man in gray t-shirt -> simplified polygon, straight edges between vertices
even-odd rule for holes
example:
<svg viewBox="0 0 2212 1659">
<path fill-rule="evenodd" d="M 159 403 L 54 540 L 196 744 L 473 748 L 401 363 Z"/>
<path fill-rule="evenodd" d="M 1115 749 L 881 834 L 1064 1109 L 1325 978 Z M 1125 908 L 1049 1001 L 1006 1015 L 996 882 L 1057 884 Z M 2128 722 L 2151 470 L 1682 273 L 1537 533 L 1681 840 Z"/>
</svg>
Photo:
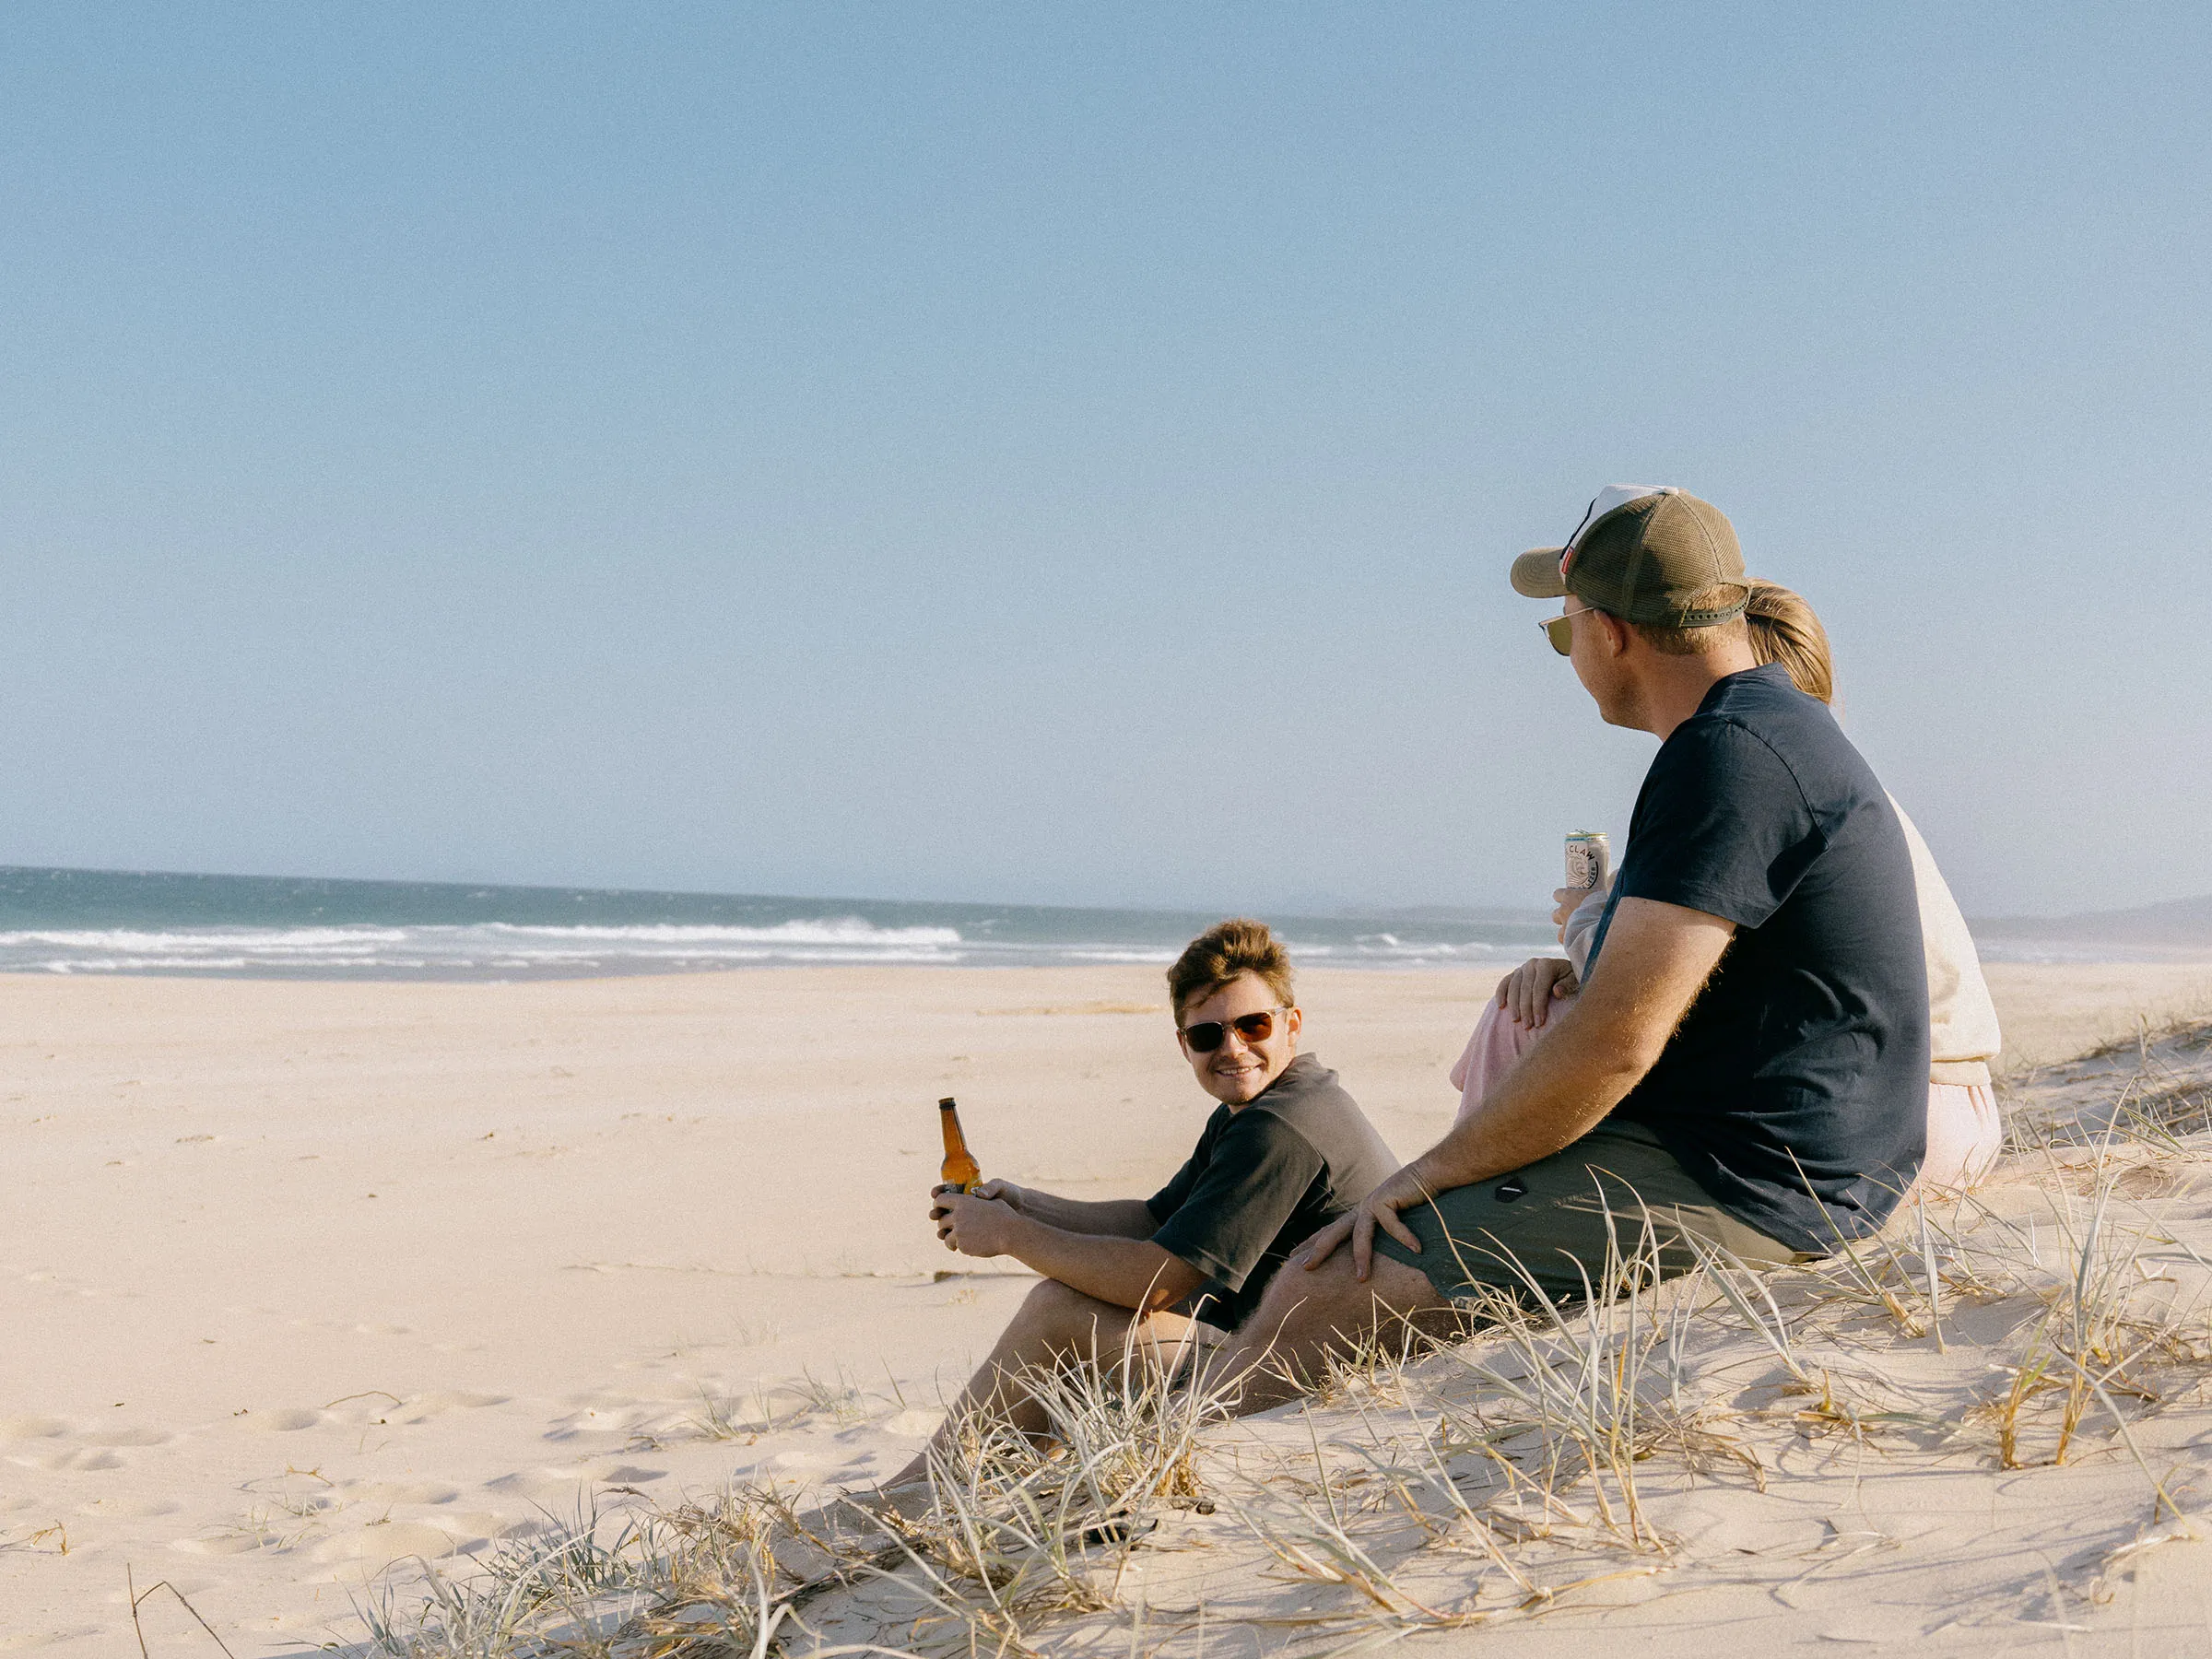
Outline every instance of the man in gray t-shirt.
<svg viewBox="0 0 2212 1659">
<path fill-rule="evenodd" d="M 1231 920 L 1194 940 L 1168 974 L 1179 1044 L 1201 1088 L 1219 1102 L 1188 1161 L 1151 1200 L 1077 1201 L 993 1180 L 966 1194 L 943 1186 L 932 1192 L 930 1214 L 947 1248 L 975 1256 L 1012 1255 L 1043 1275 L 959 1400 L 932 1446 L 942 1446 L 971 1412 L 992 1409 L 1030 1434 L 1046 1429 L 1045 1412 L 1018 1379 L 1030 1369 L 1117 1363 L 1130 1339 L 1171 1368 L 1195 1348 L 1212 1346 L 1255 1307 L 1268 1280 L 1298 1245 L 1352 1207 L 1397 1166 L 1394 1157 L 1329 1069 L 1297 1050 L 1302 1017 L 1294 1001 L 1288 956 L 1261 923 Z M 884 1486 L 887 1495 L 926 1477 L 926 1452 Z"/>
<path fill-rule="evenodd" d="M 1353 1206 L 1396 1168 L 1387 1147 L 1332 1072 L 1312 1054 L 1299 1054 L 1261 1094 L 1242 1105 L 1221 1104 L 1212 1114 L 1191 1157 L 1171 1181 L 1145 1205 L 1159 1224 L 1150 1241 L 1206 1278 L 1183 1307 L 1213 1326 L 1233 1330 L 1256 1305 L 1269 1279 L 1297 1246 Z"/>
</svg>

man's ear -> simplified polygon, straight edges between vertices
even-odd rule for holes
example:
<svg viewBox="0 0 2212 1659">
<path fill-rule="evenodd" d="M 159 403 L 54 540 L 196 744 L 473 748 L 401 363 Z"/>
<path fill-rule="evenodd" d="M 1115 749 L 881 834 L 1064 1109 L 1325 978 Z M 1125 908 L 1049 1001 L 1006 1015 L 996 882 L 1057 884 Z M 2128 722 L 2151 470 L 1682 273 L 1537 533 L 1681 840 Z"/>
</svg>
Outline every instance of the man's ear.
<svg viewBox="0 0 2212 1659">
<path fill-rule="evenodd" d="M 1608 654 L 1618 657 L 1627 653 L 1635 637 L 1634 631 L 1630 625 L 1608 612 L 1599 612 L 1598 626 L 1608 642 Z"/>
</svg>

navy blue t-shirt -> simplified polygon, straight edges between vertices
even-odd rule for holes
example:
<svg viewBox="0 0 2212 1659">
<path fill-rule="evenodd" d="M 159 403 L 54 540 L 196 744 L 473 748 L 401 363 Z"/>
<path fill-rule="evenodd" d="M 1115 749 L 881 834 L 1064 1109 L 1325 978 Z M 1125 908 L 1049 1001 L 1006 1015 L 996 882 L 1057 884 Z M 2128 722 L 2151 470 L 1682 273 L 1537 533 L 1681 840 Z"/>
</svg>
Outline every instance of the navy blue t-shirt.
<svg viewBox="0 0 2212 1659">
<path fill-rule="evenodd" d="M 1715 972 L 1654 1065 L 1615 1110 L 1651 1128 L 1723 1210 L 1795 1249 L 1824 1253 L 1878 1230 L 1915 1175 L 1924 1156 L 1930 1041 L 1924 957 L 1910 852 L 1888 795 L 1823 704 L 1795 689 L 1782 665 L 1768 665 L 1724 677 L 1662 746 L 1641 786 L 1618 878 L 1592 948 L 1594 973 L 1617 905 L 1625 897 L 1658 900 L 1723 917 L 1737 928 Z"/>
</svg>

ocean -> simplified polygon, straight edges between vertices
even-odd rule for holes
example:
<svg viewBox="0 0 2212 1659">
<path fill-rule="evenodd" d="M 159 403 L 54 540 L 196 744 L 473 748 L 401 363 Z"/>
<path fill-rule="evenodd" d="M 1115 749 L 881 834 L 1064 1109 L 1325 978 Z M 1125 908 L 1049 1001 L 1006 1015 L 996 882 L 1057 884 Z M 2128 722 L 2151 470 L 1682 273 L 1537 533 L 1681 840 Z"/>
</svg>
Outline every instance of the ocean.
<svg viewBox="0 0 2212 1659">
<path fill-rule="evenodd" d="M 505 980 L 812 965 L 1013 966 L 1171 962 L 1190 937 L 1220 918 L 1218 912 L 1059 908 L 484 885 L 288 878 L 0 866 L 0 971 L 324 978 Z M 1554 944 L 1554 933 L 1542 912 L 1441 911 L 1266 917 L 1302 964 L 1387 967 L 1512 964 Z"/>
<path fill-rule="evenodd" d="M 1220 912 L 941 903 L 488 885 L 318 879 L 0 866 L 0 971 L 330 978 L 503 980 L 818 965 L 1014 966 L 1168 962 Z M 1544 912 L 1431 908 L 1310 915 L 1263 913 L 1302 964 L 1382 968 L 1503 966 L 1558 948 Z M 1975 923 L 1984 960 L 2030 961 L 2212 960 L 2212 900 L 2111 916 Z"/>
</svg>

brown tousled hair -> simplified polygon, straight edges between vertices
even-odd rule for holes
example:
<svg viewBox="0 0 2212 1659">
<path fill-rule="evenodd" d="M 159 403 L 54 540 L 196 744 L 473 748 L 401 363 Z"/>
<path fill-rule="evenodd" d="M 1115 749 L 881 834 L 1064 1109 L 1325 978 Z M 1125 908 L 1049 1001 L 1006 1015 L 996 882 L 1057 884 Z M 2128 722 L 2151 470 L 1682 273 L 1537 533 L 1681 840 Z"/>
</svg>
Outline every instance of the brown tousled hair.
<svg viewBox="0 0 2212 1659">
<path fill-rule="evenodd" d="M 1828 636 L 1812 606 L 1797 593 L 1773 582 L 1754 580 L 1746 617 L 1753 655 L 1762 665 L 1783 663 L 1798 690 L 1825 703 L 1833 703 L 1835 690 L 1832 657 Z"/>
<path fill-rule="evenodd" d="M 1175 1017 L 1179 1024 L 1184 1008 L 1194 1001 L 1200 1001 L 1248 972 L 1262 979 L 1287 1007 L 1294 1005 L 1293 972 L 1288 954 L 1263 922 L 1237 917 L 1221 922 L 1191 942 L 1166 974 Z"/>
</svg>

